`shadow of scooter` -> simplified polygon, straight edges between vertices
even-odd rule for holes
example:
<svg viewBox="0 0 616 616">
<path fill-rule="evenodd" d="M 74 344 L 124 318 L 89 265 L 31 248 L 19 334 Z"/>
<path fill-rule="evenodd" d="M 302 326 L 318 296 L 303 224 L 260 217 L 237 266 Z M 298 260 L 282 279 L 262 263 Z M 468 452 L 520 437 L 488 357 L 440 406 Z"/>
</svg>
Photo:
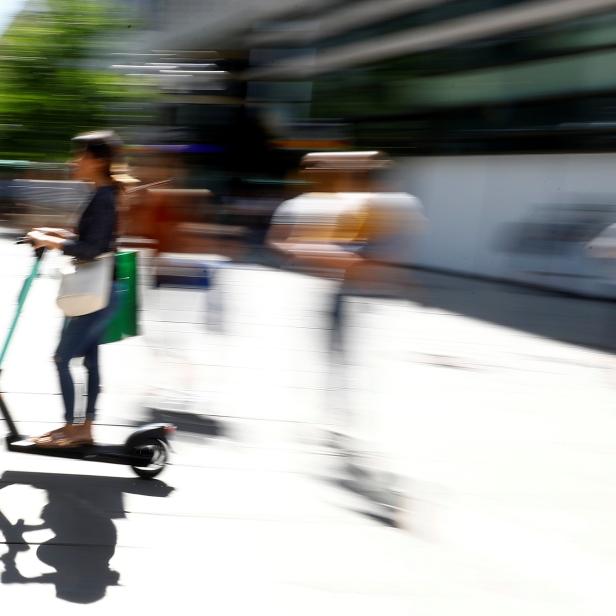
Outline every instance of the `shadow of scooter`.
<svg viewBox="0 0 616 616">
<path fill-rule="evenodd" d="M 47 492 L 48 500 L 40 514 L 41 524 L 27 526 L 22 518 L 13 524 L 0 510 L 0 529 L 9 550 L 0 558 L 5 567 L 0 580 L 4 584 L 55 584 L 57 598 L 75 603 L 84 604 L 96 602 L 105 596 L 108 587 L 118 585 L 120 574 L 110 568 L 110 560 L 114 555 L 117 542 L 117 532 L 113 520 L 126 517 L 123 494 L 133 494 L 155 497 L 167 497 L 174 489 L 159 481 L 145 482 L 141 480 L 92 476 L 7 471 L 0 478 L 0 490 L 13 485 L 27 485 Z M 53 531 L 55 537 L 37 546 L 37 556 L 40 561 L 56 571 L 29 578 L 24 576 L 17 569 L 17 555 L 30 549 L 33 544 L 29 544 L 24 537 L 24 533 L 46 529 Z"/>
</svg>

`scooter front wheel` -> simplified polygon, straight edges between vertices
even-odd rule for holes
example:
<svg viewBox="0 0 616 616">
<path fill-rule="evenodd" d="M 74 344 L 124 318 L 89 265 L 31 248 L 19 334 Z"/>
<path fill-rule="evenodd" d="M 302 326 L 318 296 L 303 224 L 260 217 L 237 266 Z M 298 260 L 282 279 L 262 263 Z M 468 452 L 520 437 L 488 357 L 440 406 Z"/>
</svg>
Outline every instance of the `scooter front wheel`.
<svg viewBox="0 0 616 616">
<path fill-rule="evenodd" d="M 168 461 L 169 454 L 167 445 L 162 439 L 148 439 L 134 445 L 133 451 L 136 455 L 140 456 L 149 457 L 149 462 L 143 466 L 130 466 L 138 476 L 144 479 L 151 479 L 159 475 L 164 469 Z"/>
</svg>

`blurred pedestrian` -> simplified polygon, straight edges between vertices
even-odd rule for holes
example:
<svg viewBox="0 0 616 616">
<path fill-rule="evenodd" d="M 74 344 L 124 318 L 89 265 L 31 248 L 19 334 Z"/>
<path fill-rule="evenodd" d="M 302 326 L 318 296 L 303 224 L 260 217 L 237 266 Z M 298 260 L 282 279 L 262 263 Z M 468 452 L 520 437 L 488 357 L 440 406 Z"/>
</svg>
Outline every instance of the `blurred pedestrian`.
<svg viewBox="0 0 616 616">
<path fill-rule="evenodd" d="M 282 254 L 287 264 L 302 271 L 326 276 L 338 282 L 330 310 L 331 350 L 341 351 L 343 347 L 343 304 L 346 297 L 356 295 L 399 297 L 409 297 L 410 279 L 408 270 L 415 236 L 422 227 L 424 219 L 420 202 L 410 194 L 387 191 L 382 175 L 390 166 L 390 161 L 381 152 L 350 152 L 346 153 L 314 153 L 306 155 L 302 162 L 303 175 L 314 186 L 315 190 L 284 202 L 274 214 L 268 240 L 270 247 Z"/>
</svg>

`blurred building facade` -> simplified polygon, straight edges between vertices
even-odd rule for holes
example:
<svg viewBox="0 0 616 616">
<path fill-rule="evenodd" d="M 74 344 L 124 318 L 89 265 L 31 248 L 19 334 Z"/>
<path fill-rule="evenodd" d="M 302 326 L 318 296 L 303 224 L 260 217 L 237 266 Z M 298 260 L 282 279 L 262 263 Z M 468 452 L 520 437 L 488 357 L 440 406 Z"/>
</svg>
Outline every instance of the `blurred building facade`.
<svg viewBox="0 0 616 616">
<path fill-rule="evenodd" d="M 140 52 L 176 52 L 191 56 L 193 62 L 212 53 L 234 60 L 227 88 L 234 84 L 233 97 L 217 92 L 219 106 L 195 99 L 190 122 L 231 126 L 237 116 L 227 113 L 230 104 L 255 113 L 273 129 L 269 137 L 298 154 L 322 145 L 383 149 L 398 159 L 397 187 L 417 195 L 425 205 L 430 224 L 415 262 L 418 266 L 520 281 L 593 295 L 614 295 L 607 265 L 586 256 L 585 242 L 595 229 L 616 216 L 616 191 L 610 175 L 616 160 L 616 80 L 612 68 L 616 52 L 616 0 L 383 0 L 323 1 L 188 0 L 156 3 L 158 30 L 147 31 L 139 38 Z M 522 229 L 536 229 L 540 217 L 547 216 L 543 230 L 549 236 L 538 251 L 536 242 L 510 241 Z M 172 113 L 187 113 L 187 98 Z M 577 232 L 550 234 L 563 227 L 576 228 Z M 244 131 L 238 131 L 239 150 Z M 272 154 L 264 149 L 262 160 Z"/>
</svg>

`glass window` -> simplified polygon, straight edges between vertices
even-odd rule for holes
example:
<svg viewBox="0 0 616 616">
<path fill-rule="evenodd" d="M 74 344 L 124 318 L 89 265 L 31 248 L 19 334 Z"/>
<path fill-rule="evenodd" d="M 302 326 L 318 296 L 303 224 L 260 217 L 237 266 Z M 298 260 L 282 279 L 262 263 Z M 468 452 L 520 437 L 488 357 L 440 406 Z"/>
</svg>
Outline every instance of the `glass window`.
<svg viewBox="0 0 616 616">
<path fill-rule="evenodd" d="M 517 34 L 495 40 L 487 40 L 346 70 L 318 78 L 314 88 L 313 117 L 337 118 L 353 122 L 362 147 L 381 147 L 410 152 L 559 151 L 615 149 L 616 143 L 616 10 L 602 15 Z"/>
</svg>

